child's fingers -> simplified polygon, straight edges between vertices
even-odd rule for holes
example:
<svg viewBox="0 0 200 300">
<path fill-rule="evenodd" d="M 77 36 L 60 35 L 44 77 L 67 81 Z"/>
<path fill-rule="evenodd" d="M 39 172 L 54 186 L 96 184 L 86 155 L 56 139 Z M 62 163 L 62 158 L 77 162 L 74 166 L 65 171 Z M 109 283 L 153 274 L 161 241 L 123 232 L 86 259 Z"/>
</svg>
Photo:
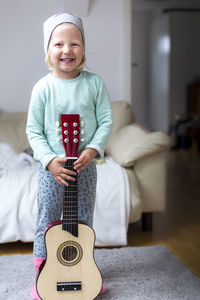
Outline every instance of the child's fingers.
<svg viewBox="0 0 200 300">
<path fill-rule="evenodd" d="M 77 172 L 79 170 L 80 172 L 80 169 L 85 168 L 83 167 L 87 166 L 87 161 L 88 160 L 85 159 L 81 160 L 78 164 L 77 162 L 75 166 L 74 164 L 74 168 Z"/>
<path fill-rule="evenodd" d="M 83 163 L 85 159 L 84 155 L 80 155 L 80 157 L 74 162 L 74 166 L 78 166 L 76 165 L 81 164 Z"/>
<path fill-rule="evenodd" d="M 58 157 L 56 158 L 58 162 L 62 163 L 67 161 L 67 157 Z"/>
<path fill-rule="evenodd" d="M 65 174 L 61 174 L 61 176 L 60 177 L 66 181 L 66 180 L 69 181 L 74 181 L 77 179 L 75 178 Z M 75 174 L 77 175 L 76 172 Z"/>
<path fill-rule="evenodd" d="M 77 172 L 78 173 L 90 164 L 91 162 L 91 161 L 86 159 L 82 162 L 84 163 L 77 164 L 74 168 Z"/>
<path fill-rule="evenodd" d="M 70 176 L 76 176 L 77 174 L 77 173 L 73 171 L 66 168 L 62 168 L 60 171 L 60 174 L 70 175 L 68 176 L 72 175 Z"/>
<path fill-rule="evenodd" d="M 63 185 L 67 186 L 69 185 L 68 181 L 75 181 L 76 179 L 72 177 L 68 176 L 67 176 L 64 174 L 60 175 L 55 175 L 54 178 L 60 185 L 65 184 Z"/>
<path fill-rule="evenodd" d="M 56 181 L 57 182 L 61 185 L 63 184 L 67 186 L 68 186 L 68 183 L 63 179 L 61 179 L 63 178 L 58 175 L 55 175 L 54 178 Z"/>
</svg>

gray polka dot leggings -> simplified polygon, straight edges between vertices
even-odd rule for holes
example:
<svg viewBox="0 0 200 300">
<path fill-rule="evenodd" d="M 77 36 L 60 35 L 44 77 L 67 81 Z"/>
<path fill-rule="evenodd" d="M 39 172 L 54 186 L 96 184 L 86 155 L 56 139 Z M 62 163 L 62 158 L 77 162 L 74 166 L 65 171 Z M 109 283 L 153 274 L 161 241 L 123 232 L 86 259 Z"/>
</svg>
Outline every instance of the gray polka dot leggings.
<svg viewBox="0 0 200 300">
<path fill-rule="evenodd" d="M 63 205 L 64 189 L 64 185 L 59 185 L 55 180 L 50 172 L 46 170 L 45 171 L 41 165 L 39 172 L 38 193 L 37 202 L 38 200 L 38 213 L 36 229 L 34 244 L 34 257 L 41 257 L 46 258 L 46 252 L 44 240 L 44 233 L 46 226 L 53 222 L 60 220 L 62 212 Z M 79 222 L 82 222 L 92 226 L 93 220 L 93 216 L 96 193 L 96 187 L 97 175 L 95 162 L 92 162 L 89 166 L 82 170 L 78 175 L 78 216 Z"/>
</svg>

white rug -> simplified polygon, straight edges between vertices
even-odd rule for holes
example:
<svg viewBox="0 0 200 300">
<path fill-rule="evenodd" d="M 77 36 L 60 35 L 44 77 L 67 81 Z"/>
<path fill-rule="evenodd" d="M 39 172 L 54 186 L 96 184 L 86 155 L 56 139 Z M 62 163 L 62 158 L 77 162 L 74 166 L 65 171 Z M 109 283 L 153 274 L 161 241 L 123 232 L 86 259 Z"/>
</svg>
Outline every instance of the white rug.
<svg viewBox="0 0 200 300">
<path fill-rule="evenodd" d="M 127 247 L 116 249 L 99 249 L 95 250 L 96 261 L 101 270 L 104 279 L 104 283 L 109 287 L 109 293 L 97 299 L 114 300 L 163 300 L 167 299 L 172 300 L 196 300 L 200 299 L 200 279 L 193 275 L 187 267 L 183 264 L 163 246 L 153 246 L 151 247 Z M 11 256 L 0 256 L 0 300 L 30 300 L 29 293 L 33 283 L 34 277 L 32 262 L 32 255 L 15 255 Z"/>
</svg>

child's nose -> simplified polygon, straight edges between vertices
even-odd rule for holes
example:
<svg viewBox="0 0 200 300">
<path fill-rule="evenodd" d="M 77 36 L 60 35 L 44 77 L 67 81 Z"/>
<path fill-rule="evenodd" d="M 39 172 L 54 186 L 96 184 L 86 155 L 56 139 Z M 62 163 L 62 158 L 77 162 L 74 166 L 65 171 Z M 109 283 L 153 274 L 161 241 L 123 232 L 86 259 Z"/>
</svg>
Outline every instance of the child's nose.
<svg viewBox="0 0 200 300">
<path fill-rule="evenodd" d="M 63 50 L 65 54 L 66 53 L 70 53 L 71 51 L 71 47 L 69 45 L 65 45 Z"/>
</svg>

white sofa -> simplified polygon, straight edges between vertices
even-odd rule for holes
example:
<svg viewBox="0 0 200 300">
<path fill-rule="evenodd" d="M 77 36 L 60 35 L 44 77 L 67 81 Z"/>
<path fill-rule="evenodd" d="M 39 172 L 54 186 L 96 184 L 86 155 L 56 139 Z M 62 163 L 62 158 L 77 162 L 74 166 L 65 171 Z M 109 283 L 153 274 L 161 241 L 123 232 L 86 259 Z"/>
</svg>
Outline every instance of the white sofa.
<svg viewBox="0 0 200 300">
<path fill-rule="evenodd" d="M 106 154 L 110 155 L 114 160 L 126 169 L 129 178 L 129 182 L 132 198 L 136 194 L 132 192 L 136 189 L 140 200 L 140 207 L 136 210 L 130 209 L 130 223 L 133 222 L 141 217 L 140 213 L 142 213 L 142 230 L 152 230 L 152 212 L 162 212 L 165 210 L 166 200 L 166 152 L 170 147 L 170 140 L 169 136 L 162 132 L 151 132 L 145 128 L 136 123 L 131 107 L 126 101 L 119 101 L 112 103 L 112 107 L 114 119 L 114 128 L 106 150 Z"/>
<path fill-rule="evenodd" d="M 117 163 L 124 167 L 128 175 L 128 179 L 130 190 L 130 214 L 128 222 L 131 223 L 139 221 L 143 215 L 143 230 L 151 230 L 152 212 L 164 212 L 166 199 L 166 173 L 165 158 L 166 152 L 169 148 L 170 144 L 169 136 L 161 132 L 150 132 L 138 125 L 135 121 L 130 105 L 124 101 L 117 101 L 112 103 L 113 114 L 114 118 L 114 125 L 112 134 L 106 149 L 105 154 L 112 157 Z M 16 152 L 20 153 L 29 147 L 25 132 L 27 113 L 14 113 L 0 112 L 0 142 L 9 143 Z"/>
</svg>

